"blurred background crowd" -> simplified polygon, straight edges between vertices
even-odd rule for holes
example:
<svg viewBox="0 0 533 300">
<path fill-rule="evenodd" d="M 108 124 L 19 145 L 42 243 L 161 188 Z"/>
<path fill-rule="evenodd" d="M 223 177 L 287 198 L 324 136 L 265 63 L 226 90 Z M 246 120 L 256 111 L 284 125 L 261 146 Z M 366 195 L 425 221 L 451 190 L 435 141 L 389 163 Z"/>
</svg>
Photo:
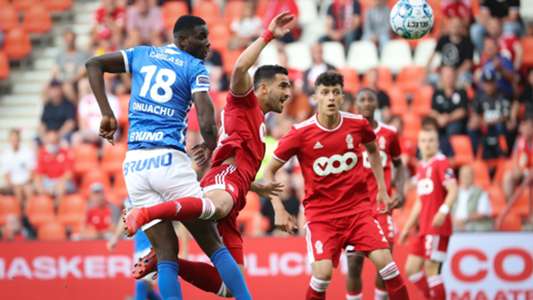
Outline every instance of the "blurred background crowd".
<svg viewBox="0 0 533 300">
<path fill-rule="evenodd" d="M 287 67 L 293 84 L 293 98 L 281 115 L 267 115 L 268 138 L 264 165 L 269 161 L 278 139 L 295 123 L 310 117 L 314 113 L 313 83 L 319 74 L 334 68 L 345 76 L 345 110 L 354 112 L 354 96 L 362 86 L 377 90 L 380 103 L 376 118 L 397 128 L 400 135 L 404 161 L 413 176 L 417 163 L 416 137 L 421 126 L 434 126 L 439 130 L 441 151 L 450 157 L 457 172 L 460 186 L 459 198 L 453 212 L 455 228 L 462 231 L 529 230 L 533 228 L 532 198 L 533 136 L 533 22 L 521 16 L 520 1 L 472 0 L 429 0 L 436 20 L 432 32 L 421 40 L 410 41 L 396 38 L 391 32 L 387 20 L 394 1 L 380 0 L 199 0 L 193 1 L 103 0 L 95 7 L 89 36 L 80 43 L 74 30 L 66 29 L 63 33 L 63 42 L 42 91 L 42 111 L 38 127 L 29 144 L 21 142 L 21 129 L 12 128 L 1 153 L 0 169 L 4 180 L 0 200 L 0 240 L 37 239 L 90 239 L 111 237 L 127 195 L 122 174 L 122 160 L 127 149 L 127 115 L 130 86 L 130 75 L 106 75 L 109 101 L 120 123 L 115 145 L 111 146 L 98 138 L 100 112 L 87 80 L 84 64 L 89 57 L 141 44 L 160 45 L 172 42 L 172 26 L 179 15 L 191 13 L 204 17 L 209 27 L 212 51 L 205 62 L 211 77 L 211 94 L 218 116 L 225 103 L 231 69 L 240 52 L 261 33 L 265 25 L 280 11 L 288 10 L 297 16 L 297 29 L 268 46 L 259 60 L 259 64 L 276 63 Z M 251 193 L 239 220 L 245 233 L 252 236 L 278 234 L 273 227 L 273 210 L 268 200 Z M 300 200 L 303 195 L 303 182 L 297 162 L 290 162 L 279 178 L 285 185 L 282 197 L 290 213 L 301 216 Z M 13 10 L 17 16 L 24 15 L 16 1 L 2 0 L 6 8 L 0 16 L 0 47 L 4 47 L 11 64 L 25 59 L 12 54 L 14 30 L 5 30 L 6 11 Z M 415 198 L 415 190 L 412 184 L 406 189 L 407 201 L 394 215 L 397 225 L 401 227 Z M 189 117 L 188 147 L 202 142 L 193 107 Z"/>
</svg>

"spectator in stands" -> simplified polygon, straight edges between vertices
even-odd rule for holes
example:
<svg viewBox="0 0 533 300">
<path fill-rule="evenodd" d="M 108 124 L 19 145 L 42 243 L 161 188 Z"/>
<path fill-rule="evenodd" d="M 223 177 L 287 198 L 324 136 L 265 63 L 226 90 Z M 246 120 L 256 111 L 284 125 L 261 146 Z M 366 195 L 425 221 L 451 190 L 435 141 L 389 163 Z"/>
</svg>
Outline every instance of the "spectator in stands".
<svg viewBox="0 0 533 300">
<path fill-rule="evenodd" d="M 83 231 L 86 231 L 85 238 L 106 239 L 110 238 L 113 234 L 115 225 L 120 217 L 120 209 L 114 205 L 107 201 L 103 185 L 97 181 L 90 186 L 90 192 L 88 201 L 90 207 L 87 212 L 86 223 L 87 229 Z"/>
<path fill-rule="evenodd" d="M 32 173 L 35 168 L 35 156 L 33 151 L 28 147 L 21 145 L 21 134 L 19 129 L 11 129 L 9 136 L 9 140 L 10 144 L 3 152 L 1 157 L 2 161 L 2 173 L 4 176 L 8 189 L 11 190 L 24 208 L 25 201 L 30 198 L 33 192 L 32 187 Z"/>
<path fill-rule="evenodd" d="M 476 152 L 480 143 L 483 145 L 483 159 L 494 159 L 499 157 L 504 154 L 500 144 L 500 137 L 508 135 L 507 124 L 511 118 L 511 101 L 497 89 L 497 77 L 495 72 L 485 71 L 482 76 L 482 91 L 477 92 L 473 104 L 473 113 L 469 123 L 469 134 L 471 138 L 474 151 Z M 507 144 L 512 146 L 512 143 Z"/>
<path fill-rule="evenodd" d="M 497 41 L 493 38 L 487 37 L 485 41 L 484 51 L 481 57 L 481 62 L 480 60 L 481 67 L 479 71 L 483 74 L 488 73 L 496 73 L 497 86 L 500 91 L 509 98 L 513 96 L 513 84 L 515 76 L 513 63 L 506 57 L 500 53 Z"/>
<path fill-rule="evenodd" d="M 83 142 L 96 144 L 100 142 L 99 133 L 99 128 L 101 117 L 101 115 L 99 107 L 95 97 L 90 88 L 89 83 L 87 78 L 84 78 L 79 82 L 78 87 L 80 97 L 77 114 L 79 127 L 78 131 L 73 134 L 72 143 L 73 145 L 77 145 Z M 120 118 L 120 114 L 121 114 L 119 101 L 117 97 L 110 93 L 107 93 L 107 97 L 110 105 L 117 119 Z"/>
<path fill-rule="evenodd" d="M 56 204 L 58 204 L 63 195 L 69 192 L 73 192 L 75 188 L 73 180 L 73 158 L 70 149 L 60 146 L 59 132 L 50 130 L 45 134 L 44 145 L 38 150 L 38 156 L 35 180 L 36 187 L 39 194 L 46 194 L 56 196 Z"/>
<path fill-rule="evenodd" d="M 502 21 L 497 18 L 492 18 L 488 21 L 487 28 L 488 35 L 498 41 L 499 46 L 500 54 L 510 60 L 513 64 L 515 70 L 519 70 L 522 62 L 523 50 L 519 38 L 512 32 L 502 32 Z"/>
<path fill-rule="evenodd" d="M 54 68 L 52 77 L 57 80 L 64 82 L 64 91 L 68 98 L 76 99 L 75 86 L 80 78 L 81 79 L 85 74 L 85 69 L 84 65 L 89 56 L 89 54 L 84 51 L 78 49 L 76 45 L 76 34 L 71 29 L 67 29 L 63 34 L 63 49 L 56 55 L 56 64 Z"/>
<path fill-rule="evenodd" d="M 459 176 L 459 186 L 457 202 L 452 209 L 452 216 L 455 231 L 489 231 L 493 229 L 492 211 L 489 199 L 487 193 L 473 184 L 475 174 L 471 166 L 465 165 L 460 169 Z"/>
<path fill-rule="evenodd" d="M 62 88 L 62 83 L 56 80 L 52 80 L 46 89 L 46 99 L 41 118 L 41 123 L 39 128 L 39 132 L 42 137 L 46 131 L 52 130 L 53 131 L 57 131 L 62 140 L 69 140 L 75 128 L 75 108 L 71 101 L 65 97 Z"/>
<path fill-rule="evenodd" d="M 528 118 L 533 117 L 533 69 L 530 69 L 524 86 L 524 89 L 519 98 L 519 100 L 520 104 L 524 106 L 524 109 L 526 118 Z"/>
<path fill-rule="evenodd" d="M 290 43 L 298 40 L 301 33 L 301 29 L 298 24 L 298 20 L 299 12 L 298 6 L 295 0 L 270 0 L 267 5 L 265 13 L 263 17 L 263 27 L 267 28 L 273 18 L 280 13 L 284 11 L 289 11 L 294 17 L 293 21 L 295 24 L 290 32 L 280 39 L 283 43 Z"/>
<path fill-rule="evenodd" d="M 245 2 L 242 14 L 239 19 L 233 20 L 230 27 L 233 34 L 230 43 L 230 49 L 241 49 L 245 48 L 258 37 L 259 37 L 262 31 L 262 21 L 256 13 L 256 3 L 252 1 Z"/>
<path fill-rule="evenodd" d="M 326 25 L 326 36 L 322 37 L 320 41 L 334 41 L 342 43 L 347 50 L 353 41 L 360 40 L 362 35 L 361 20 L 361 7 L 358 0 L 334 0 L 329 6 L 327 10 Z"/>
<path fill-rule="evenodd" d="M 390 98 L 387 92 L 379 87 L 379 73 L 377 68 L 368 70 L 366 74 L 365 73 L 366 83 L 367 87 L 374 90 L 377 95 L 378 105 L 378 109 L 374 112 L 378 115 L 374 116 L 376 120 L 381 121 L 387 123 L 389 122 L 391 117 L 390 106 Z"/>
<path fill-rule="evenodd" d="M 128 7 L 127 12 L 127 36 L 134 36 L 140 39 L 133 44 L 159 44 L 164 30 L 163 18 L 160 10 L 153 1 L 145 0 L 136 0 L 134 4 Z"/>
<path fill-rule="evenodd" d="M 441 57 L 441 66 L 452 66 L 458 73 L 459 82 L 464 82 L 467 86 L 472 80 L 472 72 L 474 51 L 474 47 L 469 38 L 462 33 L 463 26 L 464 26 L 459 18 L 451 18 L 448 23 L 448 33 L 441 36 L 438 40 L 434 53 L 431 55 L 427 65 L 427 69 L 430 70 L 432 61 L 436 54 L 439 53 Z"/>
<path fill-rule="evenodd" d="M 316 43 L 310 47 L 312 62 L 312 66 L 303 73 L 303 85 L 302 89 L 305 94 L 309 96 L 314 93 L 314 83 L 317 77 L 325 71 L 335 69 L 335 67 L 325 62 L 323 58 L 323 49 L 321 44 Z"/>
<path fill-rule="evenodd" d="M 472 13 L 470 5 L 470 1 L 466 0 L 450 0 L 446 1 L 441 1 L 441 10 L 444 16 L 449 19 L 454 18 L 459 18 L 461 21 L 463 26 L 468 26 L 470 23 L 472 17 Z"/>
<path fill-rule="evenodd" d="M 453 150 L 449 140 L 452 135 L 462 134 L 466 133 L 466 127 L 468 107 L 468 98 L 465 90 L 456 86 L 457 82 L 457 74 L 453 67 L 449 66 L 445 66 L 441 68 L 440 85 L 434 91 L 432 98 L 432 109 L 430 115 L 437 120 L 438 125 L 440 149 L 445 155 L 449 156 L 453 155 Z"/>
<path fill-rule="evenodd" d="M 389 24 L 388 22 L 389 18 L 390 10 L 387 5 L 387 0 L 374 0 L 376 1 L 375 5 L 368 9 L 364 15 L 363 36 L 363 40 L 368 40 L 378 44 L 381 49 L 389 41 L 390 37 Z"/>
<path fill-rule="evenodd" d="M 475 45 L 478 52 L 481 53 L 484 49 L 484 39 L 487 33 L 488 22 L 491 17 L 495 17 L 504 21 L 504 32 L 512 32 L 518 36 L 522 35 L 523 30 L 519 13 L 520 4 L 520 0 L 501 1 L 499 0 L 486 0 L 482 1 L 479 13 L 476 17 L 476 22 L 470 28 L 470 35 Z"/>
<path fill-rule="evenodd" d="M 207 70 L 208 70 L 211 84 L 210 89 L 212 91 L 220 91 L 227 90 L 229 86 L 229 81 L 227 76 L 224 72 L 223 65 L 223 59 L 222 55 L 218 50 L 214 49 L 210 49 L 210 50 L 204 62 Z"/>
<path fill-rule="evenodd" d="M 504 174 L 503 185 L 504 192 L 508 202 L 512 198 L 518 186 L 522 184 L 531 186 L 533 183 L 533 117 L 529 116 L 526 120 L 523 121 L 520 127 L 520 135 L 515 146 L 512 157 L 512 166 L 510 170 Z"/>
<path fill-rule="evenodd" d="M 32 240 L 36 238 L 36 234 L 35 230 L 31 225 L 26 217 L 21 218 L 14 214 L 10 214 L 5 217 L 5 224 L 0 229 L 0 241 L 11 241 L 15 242 L 30 239 Z"/>
<path fill-rule="evenodd" d="M 120 36 L 122 31 L 126 24 L 126 11 L 125 7 L 121 4 L 119 0 L 102 0 L 102 4 L 95 12 L 95 19 L 96 23 L 93 32 L 93 40 L 97 40 L 106 37 L 116 36 Z"/>
</svg>

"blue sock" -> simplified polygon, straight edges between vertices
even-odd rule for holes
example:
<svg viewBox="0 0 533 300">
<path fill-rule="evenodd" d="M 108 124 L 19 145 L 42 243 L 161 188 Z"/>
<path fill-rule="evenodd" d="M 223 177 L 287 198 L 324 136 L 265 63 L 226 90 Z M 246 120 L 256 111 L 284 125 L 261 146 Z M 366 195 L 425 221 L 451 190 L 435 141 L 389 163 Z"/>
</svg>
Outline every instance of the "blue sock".
<svg viewBox="0 0 533 300">
<path fill-rule="evenodd" d="M 162 298 L 166 300 L 182 300 L 181 288 L 177 279 L 178 273 L 178 265 L 176 261 L 163 260 L 158 262 L 157 266 L 158 274 L 158 284 Z"/>
<path fill-rule="evenodd" d="M 150 300 L 161 300 L 160 296 L 153 290 L 150 290 L 148 293 L 147 299 L 148 298 Z"/>
<path fill-rule="evenodd" d="M 216 268 L 222 279 L 224 283 L 229 289 L 234 297 L 238 300 L 252 300 L 251 295 L 245 282 L 244 277 L 239 268 L 236 262 L 229 252 L 226 247 L 222 247 L 213 253 L 210 258 Z"/>
<path fill-rule="evenodd" d="M 146 300 L 148 293 L 148 282 L 147 282 L 143 280 L 137 280 L 135 283 L 135 292 L 134 299 L 137 300 Z"/>
</svg>

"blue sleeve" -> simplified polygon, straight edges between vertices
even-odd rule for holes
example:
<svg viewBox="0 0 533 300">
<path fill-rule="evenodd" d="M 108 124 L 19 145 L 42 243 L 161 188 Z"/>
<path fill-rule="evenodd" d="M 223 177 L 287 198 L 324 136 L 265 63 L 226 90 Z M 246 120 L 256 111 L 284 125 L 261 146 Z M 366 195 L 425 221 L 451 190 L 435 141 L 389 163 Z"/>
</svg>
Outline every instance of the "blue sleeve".
<svg viewBox="0 0 533 300">
<path fill-rule="evenodd" d="M 125 68 L 125 69 L 127 73 L 131 73 L 133 61 L 134 59 L 136 47 L 132 47 L 134 48 L 130 48 L 121 50 L 120 51 L 123 57 Z"/>
<path fill-rule="evenodd" d="M 514 71 L 514 66 L 511 60 L 505 57 L 502 57 L 502 66 L 509 71 Z"/>
<path fill-rule="evenodd" d="M 190 83 L 191 95 L 197 92 L 205 92 L 209 91 L 210 86 L 210 82 L 209 75 L 206 68 L 202 61 L 197 60 L 191 67 L 190 74 Z"/>
</svg>

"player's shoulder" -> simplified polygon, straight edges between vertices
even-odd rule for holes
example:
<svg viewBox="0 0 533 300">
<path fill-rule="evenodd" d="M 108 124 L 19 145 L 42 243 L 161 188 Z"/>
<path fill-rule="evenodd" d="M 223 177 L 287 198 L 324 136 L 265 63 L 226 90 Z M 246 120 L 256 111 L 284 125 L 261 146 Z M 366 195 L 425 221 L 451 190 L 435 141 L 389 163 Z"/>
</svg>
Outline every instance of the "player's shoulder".
<svg viewBox="0 0 533 300">
<path fill-rule="evenodd" d="M 379 125 L 382 131 L 392 134 L 397 134 L 397 129 L 393 126 L 380 122 L 378 122 Z"/>
<path fill-rule="evenodd" d="M 435 156 L 432 160 L 433 165 L 434 164 L 438 164 L 440 165 L 444 164 L 448 164 L 449 162 L 448 158 L 443 154 L 439 152 Z"/>
<path fill-rule="evenodd" d="M 340 111 L 340 113 L 343 119 L 350 120 L 359 121 L 363 121 L 365 120 L 363 116 L 359 114 L 356 114 L 344 111 Z"/>
</svg>

